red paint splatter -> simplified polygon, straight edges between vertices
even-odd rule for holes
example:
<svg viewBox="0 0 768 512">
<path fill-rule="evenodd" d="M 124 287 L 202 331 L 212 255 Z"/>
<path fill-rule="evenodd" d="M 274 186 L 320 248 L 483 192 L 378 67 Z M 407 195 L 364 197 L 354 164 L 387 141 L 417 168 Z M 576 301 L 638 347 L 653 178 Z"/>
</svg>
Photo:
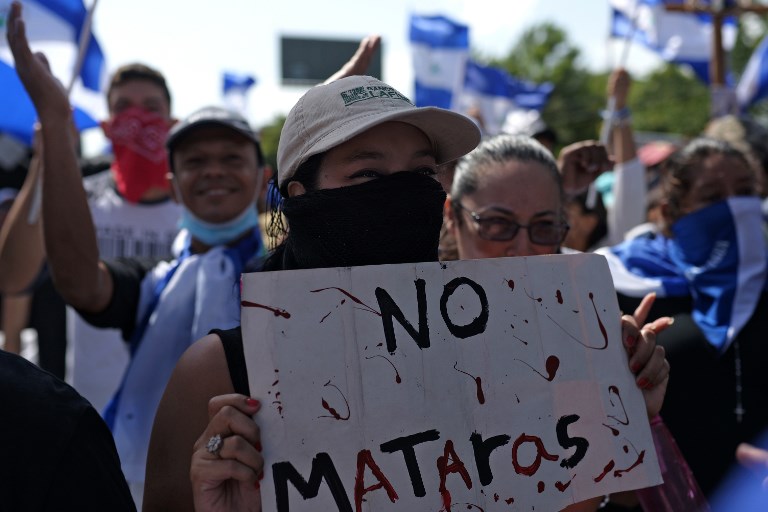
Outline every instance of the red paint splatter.
<svg viewBox="0 0 768 512">
<path fill-rule="evenodd" d="M 475 381 L 477 390 L 477 397 L 478 401 L 481 405 L 485 403 L 485 399 L 482 387 L 482 382 L 480 377 L 475 377 L 467 372 L 459 369 L 457 367 L 458 362 L 456 362 L 453 367 L 457 371 L 466 375 L 473 379 Z"/>
<path fill-rule="evenodd" d="M 515 501 L 513 497 L 511 497 L 505 500 L 505 502 L 506 504 L 511 505 Z"/>
<path fill-rule="evenodd" d="M 527 347 L 528 343 L 527 341 L 520 338 L 515 335 L 513 335 L 514 338 L 521 342 L 525 345 L 526 345 Z"/>
<path fill-rule="evenodd" d="M 320 321 L 319 323 L 323 323 L 325 319 L 329 316 L 330 316 L 331 312 L 328 312 Z"/>
<path fill-rule="evenodd" d="M 252 302 L 245 300 L 241 300 L 241 306 L 244 307 L 262 308 L 273 312 L 274 316 L 279 316 L 287 319 L 291 317 L 290 313 L 282 309 L 263 305 Z"/>
<path fill-rule="evenodd" d="M 551 382 L 555 378 L 560 362 L 559 358 L 554 355 L 550 355 L 545 362 L 545 368 L 547 372 L 547 376 L 543 374 L 537 370 L 532 366 L 526 362 L 520 359 L 514 359 L 524 364 L 530 368 L 536 373 L 547 380 Z"/>
<path fill-rule="evenodd" d="M 543 481 L 539 481 L 537 485 L 537 489 L 538 493 L 540 493 L 544 492 L 545 488 L 545 485 Z"/>
<path fill-rule="evenodd" d="M 607 346 L 607 342 L 602 346 L 592 346 L 582 341 L 578 338 L 569 332 L 558 322 L 550 315 L 547 313 L 547 317 L 565 333 L 570 338 L 586 348 L 590 349 L 599 350 L 604 350 Z"/>
<path fill-rule="evenodd" d="M 496 493 L 494 493 L 493 498 L 495 502 L 498 502 L 500 498 L 498 494 Z"/>
<path fill-rule="evenodd" d="M 626 453 L 628 453 L 629 449 L 627 445 L 624 445 L 623 447 L 623 451 Z"/>
<path fill-rule="evenodd" d="M 572 477 L 572 479 L 565 483 L 558 481 L 555 483 L 555 487 L 556 487 L 558 491 L 563 492 L 569 487 L 573 479 Z"/>
<path fill-rule="evenodd" d="M 366 361 L 375 358 L 382 358 L 386 360 L 392 367 L 395 371 L 396 377 L 395 375 L 395 379 L 396 383 L 401 384 L 402 380 L 398 371 L 394 364 L 386 357 L 382 355 L 377 355 L 373 356 L 365 357 Z"/>
<path fill-rule="evenodd" d="M 638 454 L 637 460 L 631 465 L 627 468 L 614 471 L 614 477 L 622 477 L 624 473 L 627 473 L 631 471 L 636 467 L 643 463 L 644 459 L 645 449 Z"/>
<path fill-rule="evenodd" d="M 505 280 L 510 290 L 514 291 L 515 285 L 515 284 L 514 280 L 510 279 L 506 280 Z"/>
<path fill-rule="evenodd" d="M 617 386 L 611 385 L 609 388 L 609 394 L 614 393 L 618 398 L 623 411 L 624 416 L 624 420 L 620 420 L 620 419 L 613 415 L 608 415 L 608 419 L 609 418 L 613 419 L 619 423 L 626 426 L 629 425 L 629 419 L 624 405 Z M 609 398 L 611 405 L 615 407 L 613 400 Z"/>
<path fill-rule="evenodd" d="M 562 295 L 561 290 L 558 289 L 556 292 L 556 298 L 559 304 L 563 304 L 563 299 Z"/>
<path fill-rule="evenodd" d="M 280 416 L 283 417 L 283 409 L 282 402 L 278 399 L 281 393 L 276 391 L 275 395 L 275 399 L 272 403 L 272 405 L 275 405 Z M 271 387 L 275 387 L 279 383 L 279 379 L 276 378 L 274 382 L 272 383 Z M 276 374 L 280 372 L 278 369 L 273 370 Z M 271 394 L 271 391 L 268 391 L 268 394 Z"/>
<path fill-rule="evenodd" d="M 602 425 L 610 429 L 612 433 L 614 436 L 618 436 L 620 433 L 620 431 L 613 427 L 609 425 L 603 423 Z"/>
<path fill-rule="evenodd" d="M 484 512 L 484 509 L 479 506 L 475 504 L 465 503 L 462 504 L 465 505 L 466 505 L 467 510 L 470 510 L 474 508 L 481 512 Z"/>
<path fill-rule="evenodd" d="M 362 310 L 381 316 L 381 313 L 377 311 L 373 308 L 369 306 L 353 295 L 347 291 L 341 288 L 337 287 L 330 287 L 309 291 L 312 293 L 316 293 L 328 290 L 336 290 L 350 298 L 354 302 L 362 306 Z"/>
<path fill-rule="evenodd" d="M 597 477 L 593 480 L 597 483 L 601 481 L 615 466 L 615 463 L 612 459 L 604 468 L 603 472 Z"/>
<path fill-rule="evenodd" d="M 383 346 L 383 342 L 381 342 L 376 345 L 377 347 L 381 347 Z"/>
<path fill-rule="evenodd" d="M 335 385 L 329 381 L 323 386 L 325 387 L 329 386 L 335 388 L 341 395 L 345 403 L 347 410 L 346 417 L 341 416 L 334 408 L 329 405 L 327 401 L 323 397 L 321 400 L 321 404 L 323 408 L 329 412 L 330 416 L 326 415 L 319 416 L 319 418 L 326 417 L 331 417 L 337 420 L 346 421 L 350 419 L 351 413 L 348 402 L 346 398 L 339 388 Z"/>
<path fill-rule="evenodd" d="M 532 300 L 537 301 L 535 302 L 541 303 L 543 302 L 543 298 L 539 297 L 540 298 L 535 298 L 535 297 L 528 293 L 528 292 L 524 287 L 524 291 L 526 295 L 527 296 Z"/>
<path fill-rule="evenodd" d="M 592 302 L 593 308 L 595 312 L 600 330 L 605 342 L 605 345 L 607 348 L 608 340 L 607 332 L 603 323 L 601 320 L 596 308 L 594 301 L 594 296 L 592 292 L 590 292 L 589 297 Z"/>
</svg>

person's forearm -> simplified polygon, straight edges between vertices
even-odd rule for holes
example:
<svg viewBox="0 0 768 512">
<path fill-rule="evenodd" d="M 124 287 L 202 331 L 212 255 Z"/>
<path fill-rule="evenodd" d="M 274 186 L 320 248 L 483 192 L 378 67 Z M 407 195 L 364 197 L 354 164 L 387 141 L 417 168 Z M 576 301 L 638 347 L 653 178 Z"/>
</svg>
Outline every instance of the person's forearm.
<svg viewBox="0 0 768 512">
<path fill-rule="evenodd" d="M 44 153 L 43 200 L 42 205 L 44 238 L 50 270 L 56 288 L 68 304 L 85 311 L 94 312 L 102 310 L 109 303 L 105 288 L 105 271 L 99 264 L 99 255 L 96 236 L 76 156 L 74 136 L 70 127 L 70 116 L 52 115 L 43 120 Z"/>
<path fill-rule="evenodd" d="M 35 154 L 30 164 L 25 181 L 11 208 L 0 232 L 0 294 L 17 294 L 28 288 L 39 273 L 44 259 L 44 250 L 42 228 L 39 216 L 34 222 L 29 223 L 29 213 L 33 203 L 39 175 L 41 162 L 40 155 Z"/>
<path fill-rule="evenodd" d="M 616 163 L 623 163 L 632 160 L 637 157 L 633 131 L 631 124 L 631 119 L 626 119 L 618 124 L 618 126 L 614 126 L 612 130 L 612 148 L 614 159 Z"/>
</svg>

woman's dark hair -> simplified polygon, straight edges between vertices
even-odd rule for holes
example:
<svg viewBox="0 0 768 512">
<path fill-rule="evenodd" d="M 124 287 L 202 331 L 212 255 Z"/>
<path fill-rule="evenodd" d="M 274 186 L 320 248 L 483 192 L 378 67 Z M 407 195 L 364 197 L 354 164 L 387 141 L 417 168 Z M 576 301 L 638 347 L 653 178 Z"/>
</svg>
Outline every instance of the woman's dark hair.
<svg viewBox="0 0 768 512">
<path fill-rule="evenodd" d="M 661 184 L 663 197 L 668 202 L 668 213 L 671 218 L 676 220 L 681 216 L 682 200 L 690 191 L 701 169 L 702 162 L 711 156 L 718 155 L 735 158 L 754 171 L 754 167 L 747 155 L 727 142 L 720 140 L 708 138 L 696 138 L 683 148 L 668 158 L 663 167 L 663 176 Z"/>
<path fill-rule="evenodd" d="M 326 152 L 311 156 L 298 167 L 294 175 L 283 183 L 279 188 L 281 200 L 273 202 L 269 213 L 270 217 L 266 229 L 267 239 L 276 246 L 270 248 L 272 252 L 264 263 L 263 270 L 281 270 L 283 266 L 283 256 L 286 242 L 290 234 L 288 226 L 282 213 L 282 205 L 284 200 L 289 199 L 288 186 L 290 182 L 296 181 L 302 184 L 307 192 L 311 192 L 317 189 L 319 170 Z M 272 185 L 277 186 L 275 176 Z"/>
</svg>

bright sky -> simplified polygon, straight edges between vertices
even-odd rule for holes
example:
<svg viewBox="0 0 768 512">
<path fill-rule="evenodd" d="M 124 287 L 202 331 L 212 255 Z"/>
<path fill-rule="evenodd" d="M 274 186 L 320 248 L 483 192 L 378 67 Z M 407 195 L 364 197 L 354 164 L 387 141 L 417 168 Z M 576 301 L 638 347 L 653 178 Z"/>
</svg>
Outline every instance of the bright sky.
<svg viewBox="0 0 768 512">
<path fill-rule="evenodd" d="M 298 87 L 281 87 L 279 81 L 279 41 L 281 35 L 359 39 L 370 33 L 381 34 L 385 45 L 383 79 L 407 95 L 412 95 L 412 75 L 408 34 L 409 14 L 442 14 L 469 25 L 471 46 L 486 55 L 503 56 L 527 27 L 537 22 L 551 21 L 563 27 L 584 53 L 586 63 L 591 69 L 602 70 L 620 57 L 621 43 L 608 45 L 609 6 L 607 0 L 514 0 L 505 2 L 489 0 L 388 0 L 381 2 L 326 0 L 322 1 L 290 0 L 100 0 L 95 14 L 94 29 L 106 56 L 109 71 L 126 62 L 141 61 L 160 69 L 168 78 L 174 99 L 173 112 L 179 118 L 206 104 L 221 104 L 221 78 L 224 71 L 250 73 L 257 77 L 258 83 L 249 94 L 249 119 L 257 126 L 269 122 L 277 113 L 286 113 L 306 89 Z M 658 63 L 655 56 L 635 44 L 630 53 L 630 71 L 644 71 Z"/>
<path fill-rule="evenodd" d="M 290 0 L 132 0 L 128 1 L 102 0 L 96 10 L 94 29 L 105 53 L 109 71 L 129 61 L 141 61 L 160 69 L 169 81 L 174 100 L 173 111 L 180 118 L 205 104 L 221 104 L 221 78 L 224 71 L 251 73 L 258 78 L 258 84 L 249 93 L 249 118 L 256 126 L 269 122 L 277 113 L 286 113 L 306 89 L 298 87 L 281 87 L 279 77 L 279 43 L 281 35 L 332 37 L 359 39 L 370 33 L 381 34 L 384 42 L 383 79 L 407 95 L 413 92 L 410 50 L 408 44 L 408 20 L 410 14 L 442 14 L 470 25 L 470 45 L 486 55 L 501 56 L 507 52 L 525 29 L 534 23 L 550 20 L 565 28 L 573 42 L 582 48 L 590 69 L 605 69 L 610 61 L 619 59 L 620 43 L 608 44 L 609 9 L 607 0 L 514 0 L 510 2 L 487 0 L 389 0 L 378 2 L 327 0 L 322 1 Z M 659 61 L 642 48 L 632 48 L 630 56 L 630 69 L 645 70 Z"/>
</svg>

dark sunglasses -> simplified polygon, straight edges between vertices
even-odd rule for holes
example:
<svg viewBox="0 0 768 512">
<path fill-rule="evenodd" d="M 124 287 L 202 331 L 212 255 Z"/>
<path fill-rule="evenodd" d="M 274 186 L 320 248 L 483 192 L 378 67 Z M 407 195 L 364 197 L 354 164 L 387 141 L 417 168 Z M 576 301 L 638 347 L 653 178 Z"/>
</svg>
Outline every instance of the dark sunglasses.
<svg viewBox="0 0 768 512">
<path fill-rule="evenodd" d="M 526 229 L 530 241 L 535 244 L 542 245 L 558 245 L 562 243 L 569 229 L 569 225 L 565 222 L 539 221 L 524 225 L 499 216 L 483 217 L 475 212 L 469 210 L 459 203 L 452 203 L 455 207 L 468 213 L 477 226 L 477 233 L 480 238 L 492 241 L 508 241 L 514 239 L 521 228 Z"/>
</svg>

